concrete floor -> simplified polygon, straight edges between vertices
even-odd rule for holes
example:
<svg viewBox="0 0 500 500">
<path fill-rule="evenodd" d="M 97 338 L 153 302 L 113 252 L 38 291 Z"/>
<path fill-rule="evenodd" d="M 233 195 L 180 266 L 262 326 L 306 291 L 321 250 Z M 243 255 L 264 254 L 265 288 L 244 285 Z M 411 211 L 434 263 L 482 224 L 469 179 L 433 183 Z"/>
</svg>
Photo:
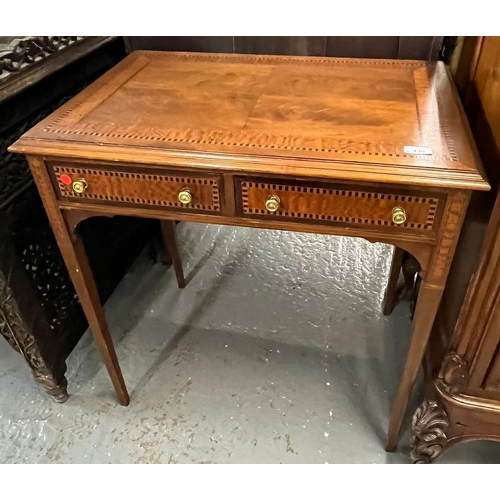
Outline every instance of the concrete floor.
<svg viewBox="0 0 500 500">
<path fill-rule="evenodd" d="M 132 402 L 127 409 L 117 404 L 105 370 L 88 333 L 68 360 L 70 398 L 64 405 L 55 404 L 33 380 L 22 360 L 5 342 L 0 342 L 0 463 L 404 463 L 408 462 L 408 417 L 398 453 L 386 454 L 384 448 L 390 404 L 395 393 L 410 333 L 407 303 L 399 305 L 389 319 L 381 315 L 381 304 L 392 252 L 391 247 L 348 238 L 181 223 L 177 233 L 189 285 L 184 291 L 177 290 L 173 271 L 140 256 L 105 307 Z M 439 463 L 500 463 L 500 445 L 488 441 L 458 445 L 440 458 Z M 420 399 L 416 393 L 412 406 Z"/>
</svg>

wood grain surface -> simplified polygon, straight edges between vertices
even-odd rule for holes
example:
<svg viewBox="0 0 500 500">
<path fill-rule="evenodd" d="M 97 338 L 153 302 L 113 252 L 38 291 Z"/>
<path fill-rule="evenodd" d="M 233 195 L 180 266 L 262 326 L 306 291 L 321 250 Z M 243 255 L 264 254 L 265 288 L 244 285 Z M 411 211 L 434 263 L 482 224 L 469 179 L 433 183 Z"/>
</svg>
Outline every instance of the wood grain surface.
<svg viewBox="0 0 500 500">
<path fill-rule="evenodd" d="M 326 184 L 316 186 L 300 183 L 285 184 L 274 181 L 268 182 L 263 181 L 243 180 L 239 184 L 239 191 L 237 196 L 241 198 L 242 215 L 272 217 L 295 219 L 307 219 L 324 223 L 344 223 L 424 230 L 431 231 L 434 226 L 439 198 L 421 197 L 404 193 L 397 194 L 386 192 L 362 190 L 341 185 L 334 186 Z M 406 222 L 397 226 L 392 220 L 392 210 L 395 206 L 403 208 L 408 216 Z M 269 213 L 265 205 L 266 199 L 276 194 L 280 200 L 280 209 L 273 214 Z"/>
<path fill-rule="evenodd" d="M 478 157 L 470 146 L 470 132 L 443 64 L 408 61 L 187 53 L 138 52 L 132 54 L 78 96 L 26 134 L 12 148 L 17 152 L 58 156 L 86 157 L 98 149 L 99 159 L 128 160 L 131 147 L 140 148 L 141 162 L 165 164 L 187 156 L 198 158 L 200 166 L 209 162 L 213 166 L 225 167 L 251 163 L 255 169 L 270 174 L 285 170 L 292 175 L 307 175 L 384 182 L 412 183 L 415 179 L 429 186 L 450 186 L 475 189 L 488 189 Z M 431 154 L 419 155 L 405 153 L 405 146 L 421 146 L 430 148 Z"/>
<path fill-rule="evenodd" d="M 221 177 L 216 175 L 190 175 L 185 172 L 170 171 L 170 175 L 164 175 L 155 169 L 149 170 L 143 169 L 139 172 L 132 172 L 124 169 L 108 168 L 66 164 L 52 166 L 50 170 L 55 185 L 61 199 L 100 202 L 106 203 L 111 202 L 137 205 L 148 205 L 160 207 L 169 207 L 185 209 L 194 209 L 210 212 L 220 212 L 220 189 Z M 72 189 L 71 184 L 64 184 L 61 180 L 61 176 L 68 176 L 73 182 L 83 178 L 89 186 L 84 193 L 77 193 Z M 178 196 L 183 189 L 189 189 L 193 197 L 192 203 L 184 205 L 179 201 Z"/>
</svg>

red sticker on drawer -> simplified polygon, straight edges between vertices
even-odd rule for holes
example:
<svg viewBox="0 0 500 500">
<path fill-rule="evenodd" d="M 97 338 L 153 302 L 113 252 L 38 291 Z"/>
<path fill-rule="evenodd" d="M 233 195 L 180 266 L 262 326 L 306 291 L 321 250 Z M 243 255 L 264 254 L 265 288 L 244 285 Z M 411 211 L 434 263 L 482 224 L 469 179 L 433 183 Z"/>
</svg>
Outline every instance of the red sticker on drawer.
<svg viewBox="0 0 500 500">
<path fill-rule="evenodd" d="M 70 185 L 72 182 L 72 180 L 70 176 L 66 174 L 62 174 L 59 179 L 60 179 L 61 182 L 66 185 Z"/>
</svg>

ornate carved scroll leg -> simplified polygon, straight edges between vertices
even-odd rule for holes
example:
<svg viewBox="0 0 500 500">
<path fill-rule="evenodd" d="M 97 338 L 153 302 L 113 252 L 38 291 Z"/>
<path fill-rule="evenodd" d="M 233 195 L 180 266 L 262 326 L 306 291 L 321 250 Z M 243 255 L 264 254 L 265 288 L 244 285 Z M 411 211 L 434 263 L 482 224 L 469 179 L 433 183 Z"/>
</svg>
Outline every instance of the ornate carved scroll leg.
<svg viewBox="0 0 500 500">
<path fill-rule="evenodd" d="M 449 393 L 453 395 L 458 394 L 465 390 L 469 382 L 469 370 L 467 362 L 457 353 L 453 351 L 450 351 L 444 356 L 438 376 L 438 379 L 443 385 Z"/>
<path fill-rule="evenodd" d="M 383 315 L 390 315 L 396 305 L 400 301 L 405 300 L 410 302 L 410 317 L 413 319 L 420 283 L 420 278 L 418 274 L 421 269 L 420 265 L 415 257 L 406 251 L 396 247 L 393 257 L 389 278 L 384 300 Z M 398 281 L 401 269 L 404 277 L 404 283 L 399 285 Z"/>
<path fill-rule="evenodd" d="M 421 267 L 417 260 L 413 255 L 406 253 L 403 260 L 402 269 L 404 280 L 404 285 L 401 293 L 405 300 L 408 300 L 410 304 L 410 318 L 413 319 L 421 283 L 421 278 L 419 274 Z"/>
<path fill-rule="evenodd" d="M 84 248 L 83 243 L 77 232 L 68 230 L 69 225 L 66 221 L 57 204 L 54 191 L 43 161 L 37 157 L 30 157 L 29 162 L 34 179 L 36 183 L 62 255 L 92 332 L 95 342 L 108 371 L 120 403 L 125 406 L 129 404 L 130 400 L 107 324 L 104 313 Z"/>
<path fill-rule="evenodd" d="M 409 253 L 405 253 L 402 265 L 402 271 L 405 283 L 404 287 L 404 291 L 405 299 L 410 300 L 414 293 L 415 283 L 418 278 L 416 275 L 421 271 L 421 267 L 417 260 L 414 256 Z"/>
<path fill-rule="evenodd" d="M 387 286 L 384 299 L 383 314 L 387 316 L 391 314 L 398 300 L 398 293 L 397 286 L 403 262 L 405 251 L 395 246 L 391 267 Z"/>
<path fill-rule="evenodd" d="M 40 373 L 33 371 L 33 374 L 36 381 L 44 386 L 47 393 L 54 398 L 57 403 L 64 403 L 68 399 L 67 386 L 67 379 L 63 376 L 59 379 L 51 375 L 44 375 Z"/>
<path fill-rule="evenodd" d="M 183 270 L 182 263 L 178 249 L 175 230 L 176 221 L 164 220 L 160 221 L 164 244 L 170 254 L 178 285 L 179 288 L 185 288 L 186 284 Z"/>
<path fill-rule="evenodd" d="M 17 256 L 8 232 L 5 220 L 0 217 L 0 333 L 16 351 L 22 355 L 29 366 L 36 381 L 45 386 L 47 392 L 58 402 L 62 403 L 68 399 L 67 384 L 65 377 L 66 365 L 57 348 L 57 341 L 47 319 L 30 280 L 25 272 L 23 264 Z"/>
<path fill-rule="evenodd" d="M 436 459 L 447 447 L 447 440 L 446 431 L 449 424 L 449 421 L 445 411 L 437 401 L 425 399 L 415 412 L 412 419 L 411 434 L 411 448 L 410 459 L 413 464 L 422 463 L 429 463 Z"/>
</svg>

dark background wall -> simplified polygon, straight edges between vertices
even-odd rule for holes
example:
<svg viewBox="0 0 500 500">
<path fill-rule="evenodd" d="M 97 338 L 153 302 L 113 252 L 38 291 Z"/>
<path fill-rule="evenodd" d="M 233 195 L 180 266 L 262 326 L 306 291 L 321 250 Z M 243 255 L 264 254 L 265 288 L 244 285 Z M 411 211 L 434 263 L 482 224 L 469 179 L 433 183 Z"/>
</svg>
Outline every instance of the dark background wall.
<svg viewBox="0 0 500 500">
<path fill-rule="evenodd" d="M 124 37 L 128 51 L 139 50 L 158 50 L 212 52 L 318 56 L 404 59 L 437 60 L 444 37 L 425 36 L 421 37 L 401 36 L 360 36 L 356 37 L 336 36 L 317 36 L 265 37 L 249 36 L 181 37 L 165 36 L 163 37 Z"/>
</svg>

